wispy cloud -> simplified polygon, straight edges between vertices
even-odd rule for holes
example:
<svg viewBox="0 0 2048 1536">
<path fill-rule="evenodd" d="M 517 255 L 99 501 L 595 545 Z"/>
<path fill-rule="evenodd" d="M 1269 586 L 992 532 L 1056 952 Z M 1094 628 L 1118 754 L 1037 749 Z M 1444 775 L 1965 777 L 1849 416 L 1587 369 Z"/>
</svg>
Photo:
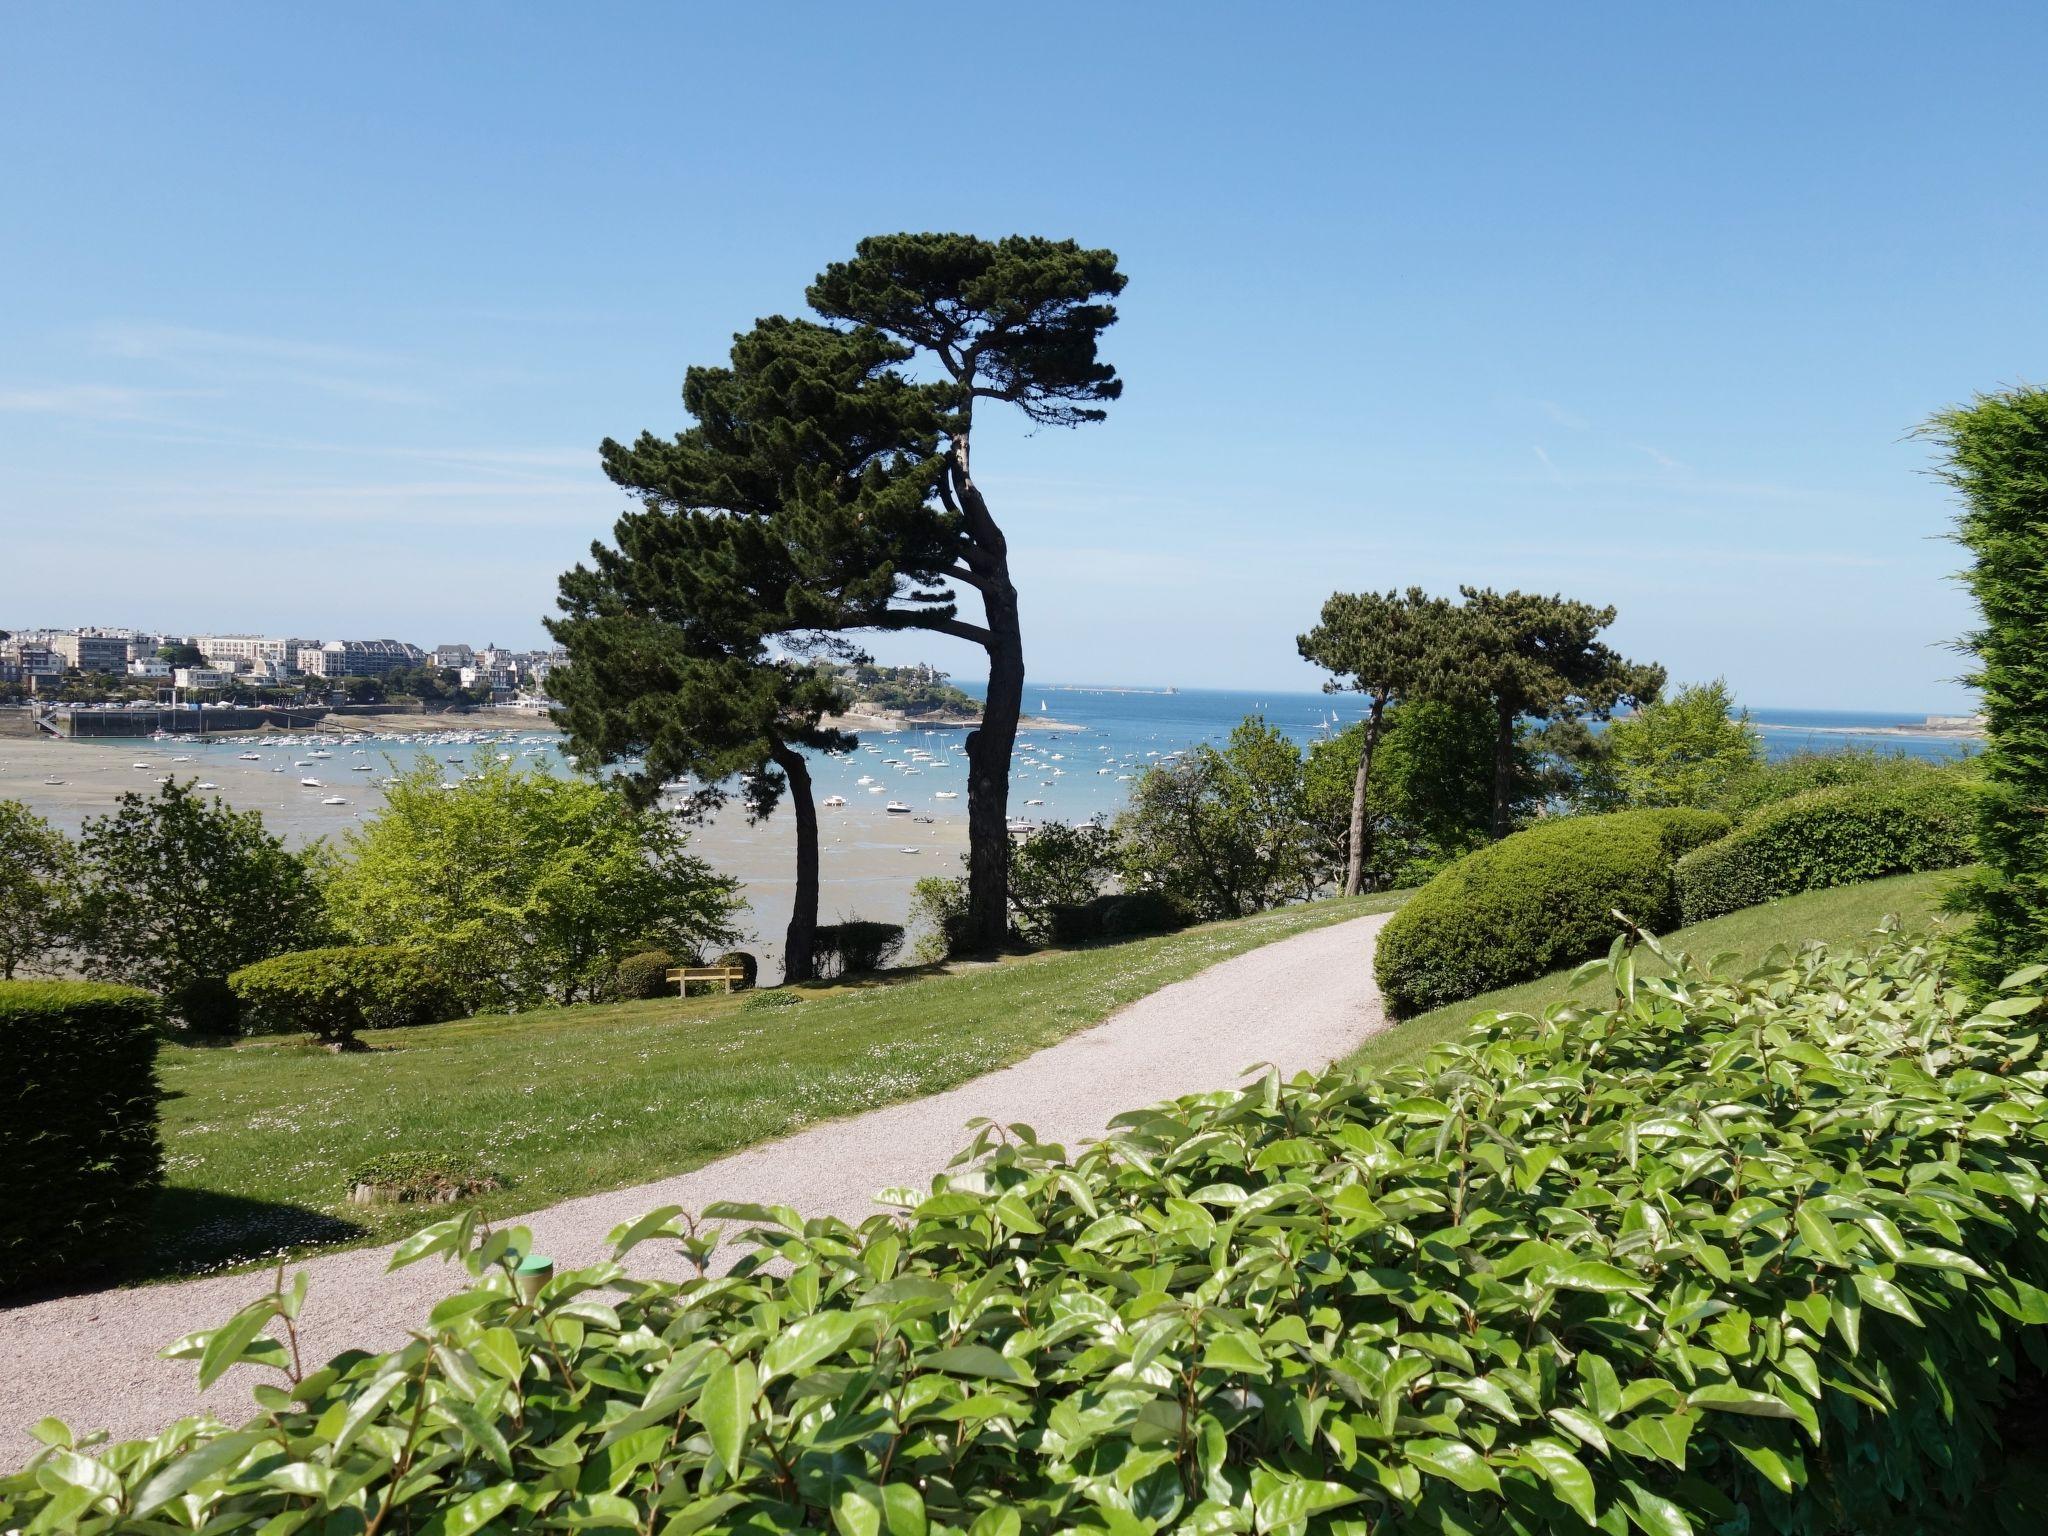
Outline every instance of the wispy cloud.
<svg viewBox="0 0 2048 1536">
<path fill-rule="evenodd" d="M 146 389 L 97 384 L 0 387 L 0 413 L 49 415 L 96 420 L 142 420 L 152 415 L 156 408 L 166 403 L 212 395 L 215 391 Z"/>
<path fill-rule="evenodd" d="M 1647 457 L 1661 468 L 1673 471 L 1684 470 L 1686 466 L 1654 446 L 1642 444 L 1636 444 L 1636 451 Z"/>
<path fill-rule="evenodd" d="M 1554 482 L 1562 487 L 1567 483 L 1564 476 L 1541 445 L 1534 445 L 1532 451 Z"/>
<path fill-rule="evenodd" d="M 418 370 L 413 360 L 390 352 L 286 337 L 152 323 L 111 323 L 100 326 L 94 337 L 94 349 L 104 356 L 155 364 L 215 383 L 260 383 L 300 387 L 342 398 L 393 405 L 433 404 L 432 394 L 404 381 Z"/>
<path fill-rule="evenodd" d="M 1590 423 L 1583 417 L 1555 401 L 1544 399 L 1535 402 L 1539 409 L 1554 423 L 1574 431 L 1584 431 L 1589 429 Z"/>
</svg>

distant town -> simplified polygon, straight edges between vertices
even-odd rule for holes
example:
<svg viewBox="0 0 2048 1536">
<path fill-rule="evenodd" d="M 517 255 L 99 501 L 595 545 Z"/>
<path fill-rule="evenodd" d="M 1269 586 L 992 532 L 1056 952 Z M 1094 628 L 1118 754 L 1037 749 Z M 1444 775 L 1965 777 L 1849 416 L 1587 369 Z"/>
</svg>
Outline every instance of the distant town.
<svg viewBox="0 0 2048 1536">
<path fill-rule="evenodd" d="M 18 702 L 109 708 L 405 706 L 546 708 L 545 679 L 563 657 L 558 650 L 514 650 L 494 645 L 444 644 L 429 649 L 397 639 L 326 639 L 246 633 L 174 634 L 113 627 L 0 629 L 0 696 Z"/>
</svg>

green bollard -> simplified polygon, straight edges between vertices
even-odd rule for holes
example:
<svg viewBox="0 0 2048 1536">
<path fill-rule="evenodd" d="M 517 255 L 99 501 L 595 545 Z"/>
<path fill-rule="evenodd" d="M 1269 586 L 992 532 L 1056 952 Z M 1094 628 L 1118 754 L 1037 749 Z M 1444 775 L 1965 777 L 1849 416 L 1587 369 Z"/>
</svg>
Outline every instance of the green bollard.
<svg viewBox="0 0 2048 1536">
<path fill-rule="evenodd" d="M 521 1258 L 514 1271 L 515 1287 L 522 1302 L 530 1306 L 535 1304 L 541 1291 L 553 1276 L 554 1266 L 552 1258 L 534 1252 Z"/>
</svg>

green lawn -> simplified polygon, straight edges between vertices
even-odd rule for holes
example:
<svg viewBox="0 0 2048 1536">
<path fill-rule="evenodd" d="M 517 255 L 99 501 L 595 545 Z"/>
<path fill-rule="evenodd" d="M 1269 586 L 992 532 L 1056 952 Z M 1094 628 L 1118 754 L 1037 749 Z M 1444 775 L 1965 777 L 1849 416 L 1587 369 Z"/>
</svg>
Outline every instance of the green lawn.
<svg viewBox="0 0 2048 1536">
<path fill-rule="evenodd" d="M 1940 894 L 1956 878 L 1955 871 L 1908 875 L 1785 898 L 1681 929 L 1659 941 L 1706 961 L 1730 951 L 1753 963 L 1775 945 L 1817 939 L 1831 944 L 1856 941 L 1870 933 L 1887 914 L 1896 914 L 1909 929 L 1927 930 L 1943 920 L 1938 910 Z M 1395 1025 L 1367 1041 L 1344 1062 L 1348 1066 L 1377 1066 L 1409 1060 L 1459 1033 L 1478 1015 L 1496 1012 L 1540 1013 L 1545 1006 L 1574 997 L 1567 970 L 1441 1007 Z M 1584 983 L 1576 995 L 1590 1001 L 1599 997 L 1604 982 L 1597 978 Z M 1645 973 L 1653 973 L 1658 963 L 1645 954 Z"/>
<path fill-rule="evenodd" d="M 478 1203 L 494 1217 L 685 1171 L 726 1153 L 817 1122 L 936 1092 L 1003 1065 L 1099 1021 L 1115 1008 L 1228 957 L 1289 935 L 1396 905 L 1387 897 L 1317 903 L 1165 936 L 804 991 L 797 1007 L 748 1010 L 737 996 L 548 1010 L 368 1035 L 370 1053 L 336 1056 L 293 1040 L 255 1040 L 218 1050 L 166 1045 L 160 1058 L 168 1183 L 128 1278 L 149 1279 L 233 1266 L 314 1245 L 388 1239 L 443 1213 L 432 1206 L 365 1208 L 345 1204 L 344 1175 L 373 1154 L 401 1149 L 470 1156 L 507 1183 Z"/>
</svg>

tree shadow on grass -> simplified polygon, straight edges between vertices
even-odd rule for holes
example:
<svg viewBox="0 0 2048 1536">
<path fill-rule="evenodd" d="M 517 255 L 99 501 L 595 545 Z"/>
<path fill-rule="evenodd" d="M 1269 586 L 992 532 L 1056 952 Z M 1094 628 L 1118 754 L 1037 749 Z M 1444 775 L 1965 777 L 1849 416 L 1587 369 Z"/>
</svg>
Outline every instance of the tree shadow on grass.
<svg viewBox="0 0 2048 1536">
<path fill-rule="evenodd" d="M 160 1191 L 151 1211 L 144 1238 L 120 1278 L 131 1281 L 201 1273 L 257 1262 L 287 1252 L 354 1241 L 369 1234 L 368 1227 L 312 1208 L 205 1190 L 172 1187 Z"/>
</svg>

